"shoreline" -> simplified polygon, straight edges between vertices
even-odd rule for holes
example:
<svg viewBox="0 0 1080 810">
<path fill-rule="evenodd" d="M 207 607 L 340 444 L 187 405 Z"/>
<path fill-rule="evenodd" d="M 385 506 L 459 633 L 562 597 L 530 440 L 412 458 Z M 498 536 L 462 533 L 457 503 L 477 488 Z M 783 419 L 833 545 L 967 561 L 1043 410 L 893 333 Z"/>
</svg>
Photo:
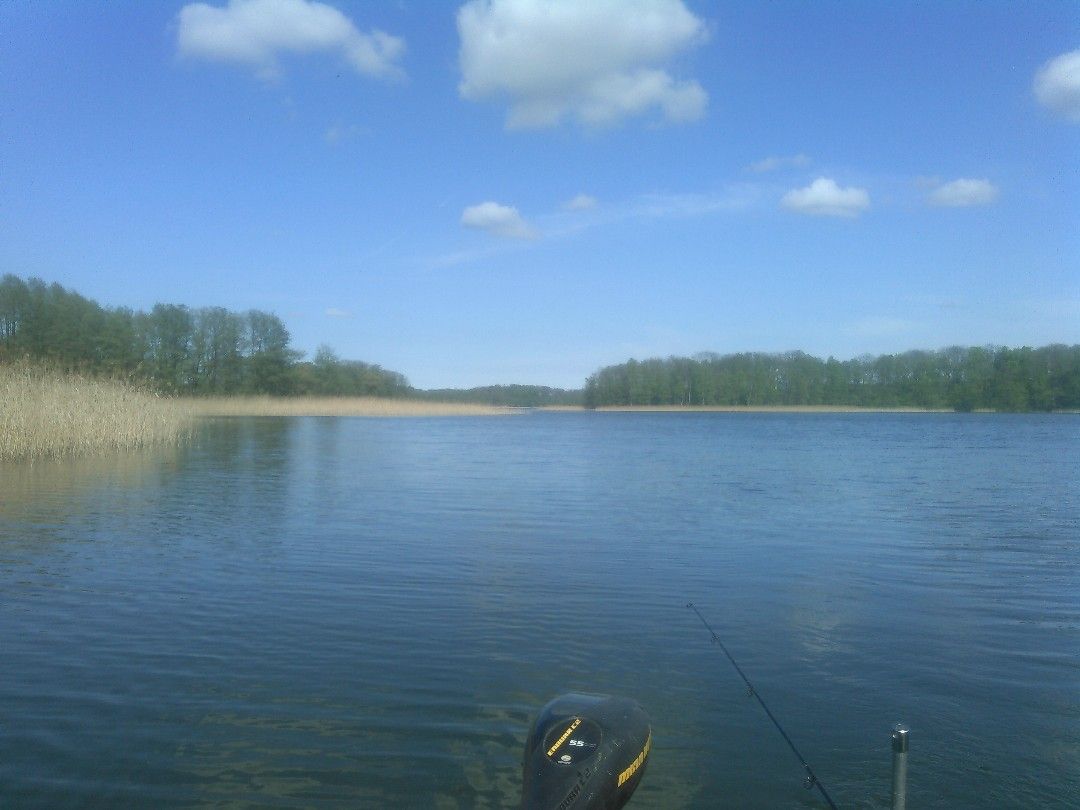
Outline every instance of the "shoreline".
<svg viewBox="0 0 1080 810">
<path fill-rule="evenodd" d="M 911 406 L 871 407 L 835 405 L 792 405 L 712 406 L 661 405 L 601 406 L 593 409 L 571 405 L 521 406 L 444 402 L 398 398 L 362 397 L 305 397 L 227 396 L 206 398 L 188 397 L 180 399 L 195 417 L 291 416 L 386 417 L 509 416 L 533 412 L 552 413 L 674 413 L 824 414 L 951 414 L 960 412 L 947 408 L 932 409 Z M 993 414 L 999 412 L 988 409 L 976 409 L 968 413 Z M 1051 413 L 1080 413 L 1076 411 L 1062 410 Z"/>
<path fill-rule="evenodd" d="M 1048 411 L 998 411 L 990 409 L 974 409 L 970 411 L 958 411 L 948 408 L 935 409 L 905 406 L 882 407 L 827 405 L 753 406 L 697 406 L 663 405 L 635 405 L 631 406 L 601 406 L 590 410 L 595 412 L 622 413 L 736 413 L 843 414 L 847 413 L 876 414 L 1032 414 L 1040 413 L 1059 414 L 1080 414 L 1080 410 L 1064 409 Z M 541 406 L 533 410 L 556 412 L 588 411 L 582 406 Z"/>
<path fill-rule="evenodd" d="M 373 397 L 282 397 L 260 396 L 227 396 L 206 398 L 188 397 L 181 399 L 196 417 L 293 416 L 415 417 L 476 416 L 505 416 L 521 411 L 510 407 L 481 405 L 469 403 L 449 403 Z"/>
<path fill-rule="evenodd" d="M 953 409 L 932 409 L 906 406 L 880 407 L 847 406 L 837 405 L 781 405 L 723 406 L 635 405 L 633 406 L 603 406 L 595 409 L 604 412 L 622 412 L 721 413 L 795 413 L 799 414 L 814 413 L 828 414 L 847 413 L 911 413 L 915 414 L 930 413 L 955 413 Z"/>
</svg>

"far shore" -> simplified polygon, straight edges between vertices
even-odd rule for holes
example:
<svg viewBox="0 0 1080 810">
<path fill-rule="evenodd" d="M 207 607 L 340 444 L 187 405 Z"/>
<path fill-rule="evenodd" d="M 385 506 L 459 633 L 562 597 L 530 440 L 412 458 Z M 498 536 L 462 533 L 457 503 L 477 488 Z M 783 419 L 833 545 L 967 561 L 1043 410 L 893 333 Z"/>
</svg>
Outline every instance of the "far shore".
<svg viewBox="0 0 1080 810">
<path fill-rule="evenodd" d="M 604 406 L 596 408 L 597 412 L 693 413 L 697 412 L 740 413 L 815 413 L 826 414 L 849 413 L 882 414 L 924 414 L 961 413 L 955 410 L 947 408 L 935 409 L 902 406 L 890 407 L 869 407 L 834 405 L 772 406 L 690 406 L 668 405 L 636 405 L 634 406 Z M 582 410 L 584 409 L 567 406 L 555 406 L 541 410 Z M 1048 412 L 1058 414 L 1078 414 L 1080 410 L 1062 409 Z M 1000 413 L 991 409 L 975 409 L 967 413 L 991 414 Z"/>
<path fill-rule="evenodd" d="M 634 405 L 632 406 L 602 406 L 595 410 L 603 412 L 707 412 L 730 413 L 820 413 L 824 414 L 839 413 L 953 413 L 953 409 L 929 409 L 914 407 L 868 407 L 833 405 L 806 405 L 772 406 L 759 405 L 743 406 L 696 406 L 674 405 Z"/>
<path fill-rule="evenodd" d="M 479 416 L 508 415 L 521 409 L 466 403 L 454 403 L 370 397 L 282 397 L 260 396 L 224 396 L 226 397 L 187 398 L 183 400 L 195 416 L 212 417 L 241 416 L 344 416 L 377 417 Z"/>
<path fill-rule="evenodd" d="M 582 406 L 562 405 L 528 407 L 506 406 L 368 397 L 306 397 L 229 396 L 202 398 L 186 398 L 182 400 L 196 416 L 214 417 L 233 416 L 347 416 L 370 417 L 483 416 L 519 414 L 530 411 L 558 413 L 581 413 L 589 410 Z M 935 410 L 910 407 L 874 408 L 850 406 L 712 406 L 637 405 L 633 406 L 605 406 L 592 409 L 599 413 L 845 413 L 952 413 L 948 408 Z"/>
<path fill-rule="evenodd" d="M 404 418 L 504 416 L 531 412 L 580 413 L 586 410 L 583 406 L 556 405 L 532 407 L 374 397 L 265 396 L 172 397 L 161 395 L 144 386 L 55 371 L 25 363 L 0 365 L 0 431 L 0 462 L 85 456 L 104 452 L 183 444 L 193 433 L 198 419 L 238 417 L 335 417 Z M 597 407 L 599 413 L 642 413 L 911 414 L 952 413 L 945 409 L 926 409 L 910 407 L 796 406 L 714 406 L 638 405 Z"/>
<path fill-rule="evenodd" d="M 222 397 L 188 397 L 180 399 L 195 417 L 272 416 L 414 417 L 463 416 L 505 416 L 533 411 L 549 413 L 582 413 L 591 409 L 573 405 L 511 406 L 445 402 L 411 399 L 370 397 L 248 396 L 226 396 Z M 591 410 L 598 413 L 712 413 L 791 414 L 929 414 L 955 413 L 954 409 L 932 409 L 900 406 L 892 407 L 867 407 L 836 405 L 732 406 L 634 405 L 630 406 L 602 406 Z M 974 413 L 995 413 L 988 409 L 977 409 Z"/>
</svg>

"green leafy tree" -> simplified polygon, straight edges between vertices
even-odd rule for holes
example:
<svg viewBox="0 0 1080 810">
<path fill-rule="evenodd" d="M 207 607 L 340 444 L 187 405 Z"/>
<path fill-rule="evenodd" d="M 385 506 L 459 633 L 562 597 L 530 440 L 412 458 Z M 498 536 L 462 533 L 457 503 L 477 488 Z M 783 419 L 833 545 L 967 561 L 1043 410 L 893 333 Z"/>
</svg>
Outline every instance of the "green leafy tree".
<svg viewBox="0 0 1080 810">
<path fill-rule="evenodd" d="M 298 354 L 289 348 L 289 334 L 283 323 L 276 315 L 251 309 L 246 316 L 246 343 L 248 350 L 246 369 L 246 388 L 249 392 L 282 395 L 290 393 L 292 388 L 291 365 L 300 358 Z"/>
</svg>

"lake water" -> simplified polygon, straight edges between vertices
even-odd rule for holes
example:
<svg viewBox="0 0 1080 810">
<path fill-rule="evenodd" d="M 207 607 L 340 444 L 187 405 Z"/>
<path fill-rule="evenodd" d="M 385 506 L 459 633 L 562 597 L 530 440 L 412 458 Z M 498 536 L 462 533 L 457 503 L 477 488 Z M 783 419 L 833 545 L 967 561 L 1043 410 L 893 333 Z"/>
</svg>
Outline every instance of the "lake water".
<svg viewBox="0 0 1080 810">
<path fill-rule="evenodd" d="M 208 422 L 190 447 L 162 453 L 68 463 L 0 466 L 0 805 L 7 807 L 182 807 L 503 808 L 518 802 L 521 750 L 532 714 L 551 697 L 571 689 L 634 696 L 653 718 L 654 744 L 648 771 L 629 808 L 809 808 L 823 805 L 801 786 L 800 766 L 686 604 L 697 603 L 841 807 L 888 807 L 891 726 L 902 720 L 911 727 L 909 790 L 911 807 L 1080 808 L 1080 420 L 1077 416 L 540 413 L 513 417 L 453 419 L 239 419 Z"/>
</svg>

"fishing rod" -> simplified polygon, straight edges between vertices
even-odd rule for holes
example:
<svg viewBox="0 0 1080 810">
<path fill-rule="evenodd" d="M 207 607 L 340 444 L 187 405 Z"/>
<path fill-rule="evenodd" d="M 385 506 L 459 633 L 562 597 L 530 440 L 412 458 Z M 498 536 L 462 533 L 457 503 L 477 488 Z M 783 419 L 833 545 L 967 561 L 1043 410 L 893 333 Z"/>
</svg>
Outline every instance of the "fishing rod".
<svg viewBox="0 0 1080 810">
<path fill-rule="evenodd" d="M 713 642 L 719 646 L 747 686 L 749 695 L 756 699 L 795 755 L 799 760 L 806 774 L 804 785 L 808 790 L 816 786 L 827 803 L 832 810 L 838 810 L 825 788 L 812 769 L 763 700 L 719 637 L 698 609 L 692 602 L 687 602 L 687 608 L 693 610 L 710 634 Z"/>
</svg>

